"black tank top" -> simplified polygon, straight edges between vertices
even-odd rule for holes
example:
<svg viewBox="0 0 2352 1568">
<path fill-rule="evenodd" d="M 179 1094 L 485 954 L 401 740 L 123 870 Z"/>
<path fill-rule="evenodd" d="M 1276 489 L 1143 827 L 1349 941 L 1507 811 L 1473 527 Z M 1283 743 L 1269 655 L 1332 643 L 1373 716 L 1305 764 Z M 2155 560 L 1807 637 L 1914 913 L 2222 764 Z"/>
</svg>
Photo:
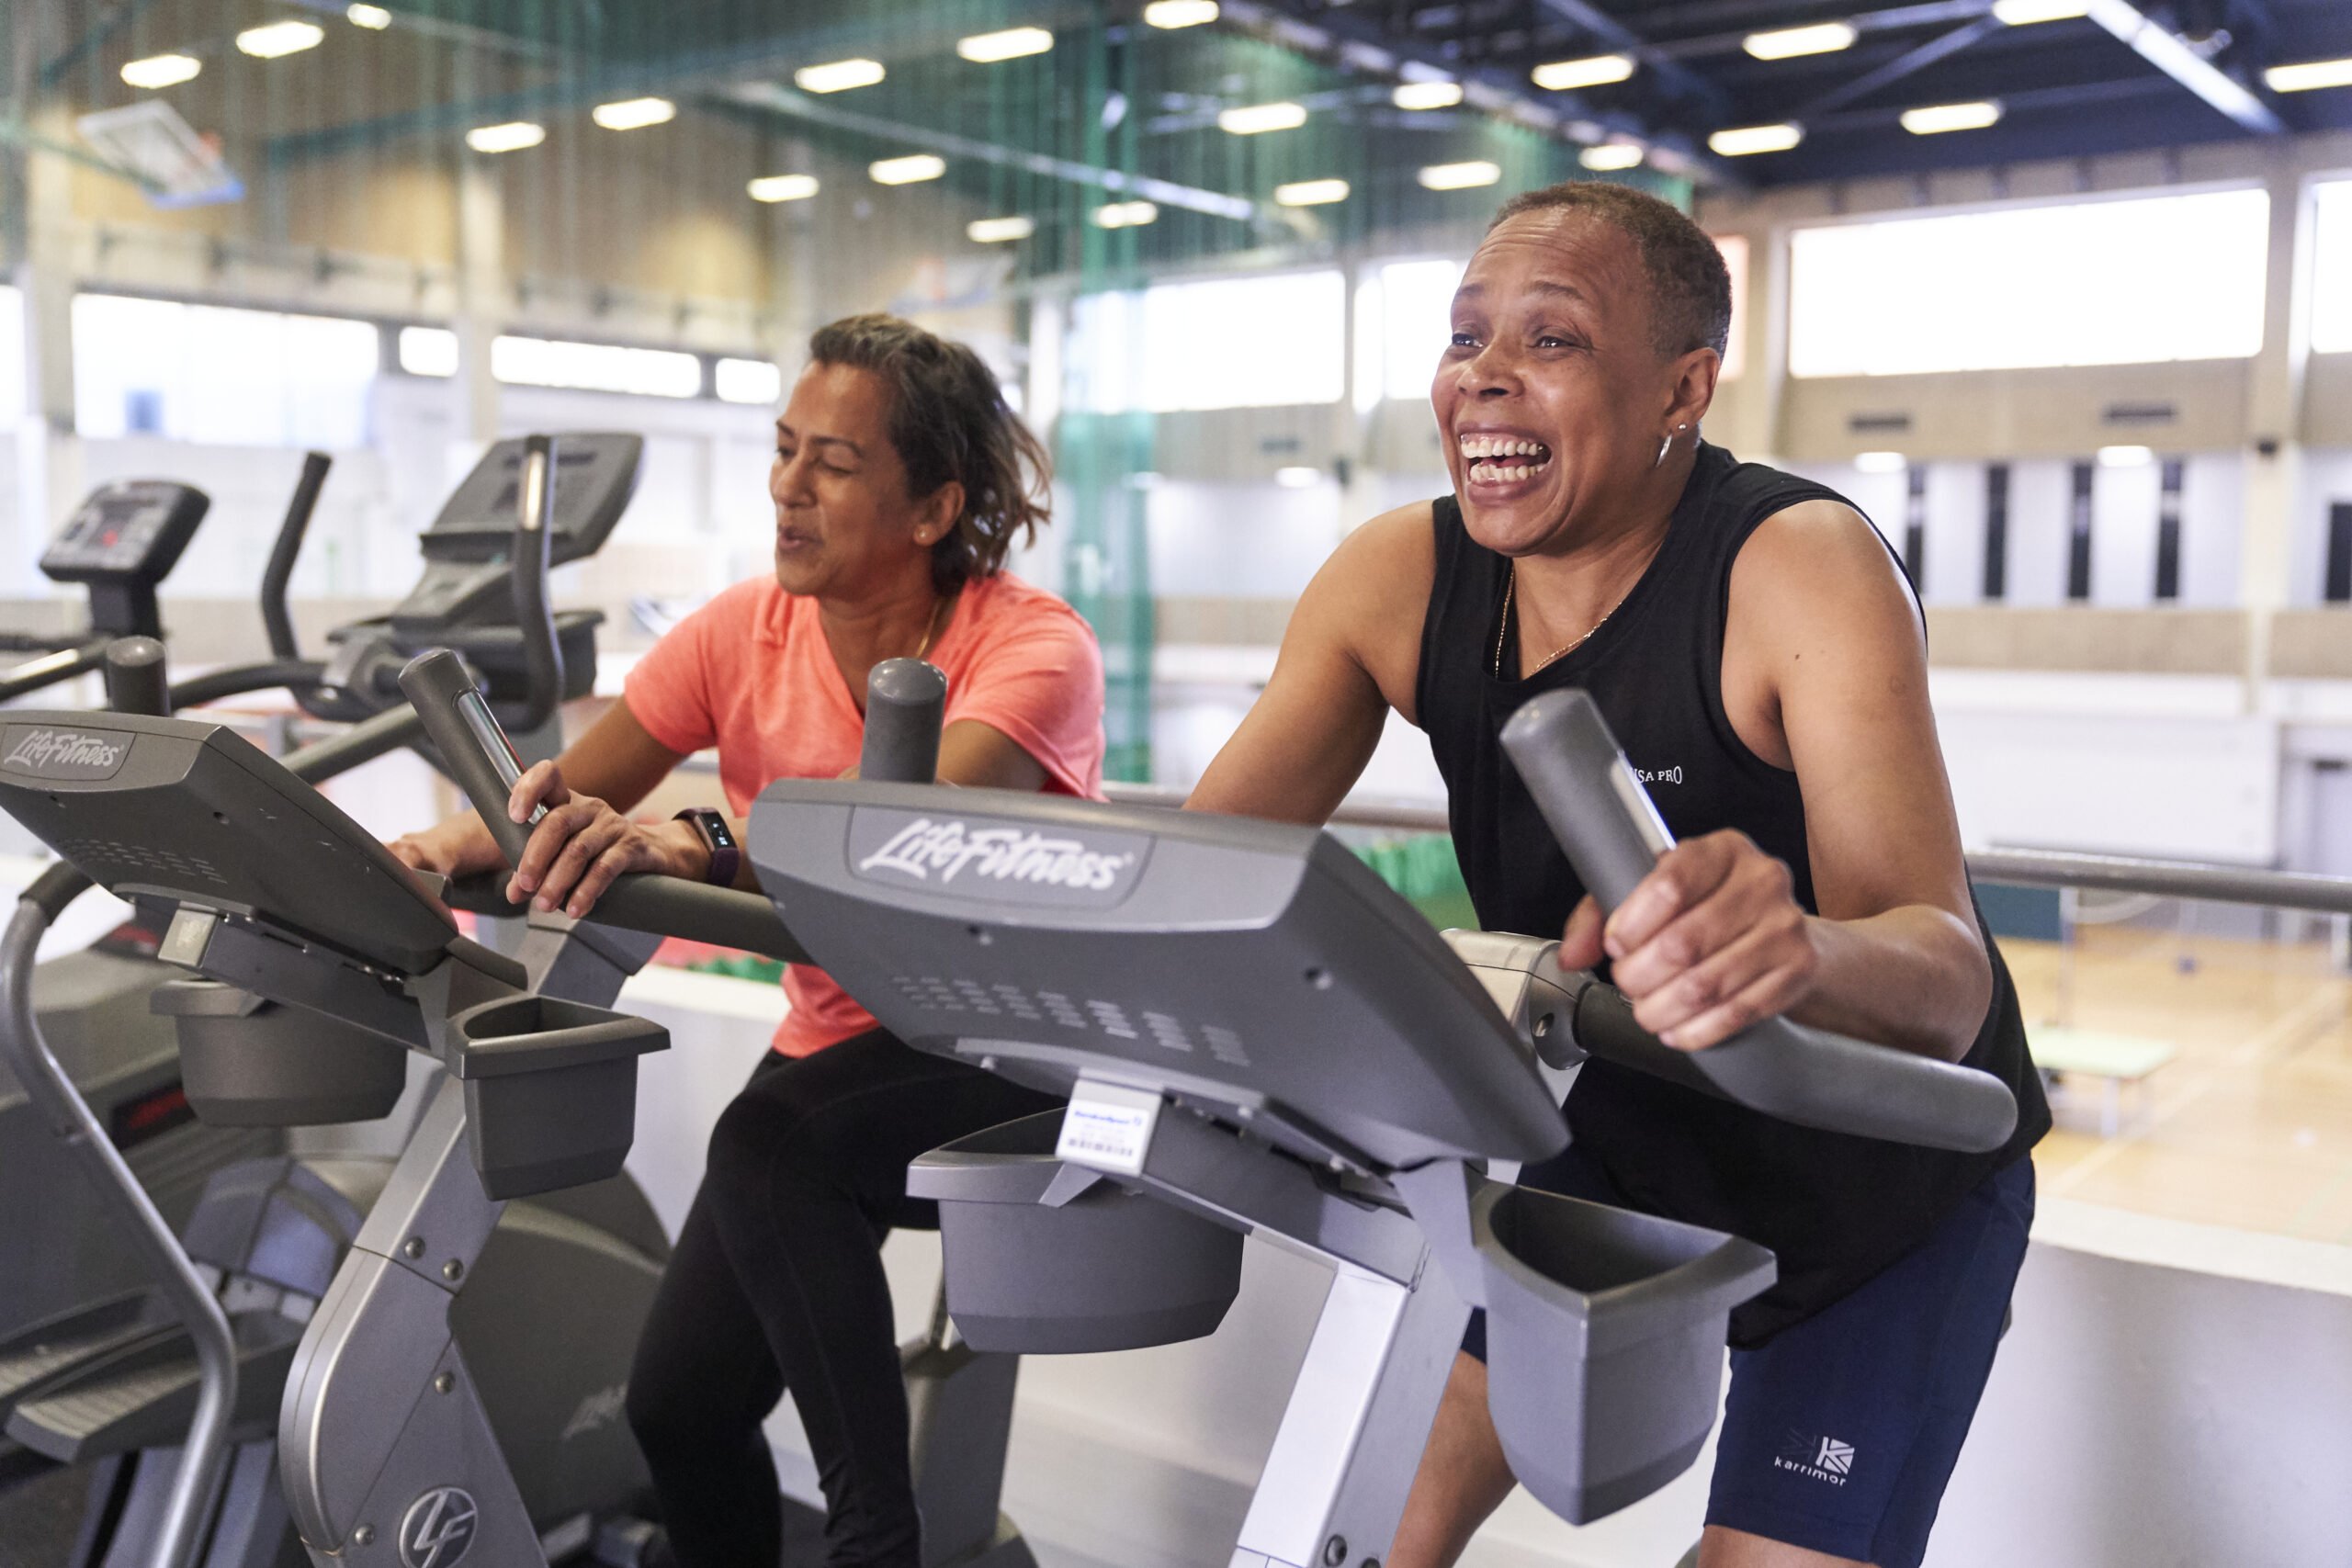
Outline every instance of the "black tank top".
<svg viewBox="0 0 2352 1568">
<path fill-rule="evenodd" d="M 1545 690 L 1580 686 L 1591 694 L 1677 838 L 1736 828 L 1790 867 L 1800 904 L 1816 909 L 1798 778 L 1756 757 L 1737 736 L 1724 707 L 1720 678 L 1733 564 L 1751 532 L 1769 516 L 1807 499 L 1845 500 L 1828 489 L 1703 445 L 1657 556 L 1624 600 L 1587 643 L 1525 680 L 1495 675 L 1509 561 L 1469 538 L 1453 496 L 1434 502 L 1436 567 L 1420 649 L 1415 705 L 1448 790 L 1452 836 L 1483 928 L 1541 935 L 1557 933 L 1584 891 L 1498 743 L 1501 726 L 1523 701 Z M 1964 1063 L 1999 1077 L 2018 1098 L 2019 1126 L 2007 1145 L 1989 1156 L 1959 1155 L 1798 1127 L 1600 1060 L 1584 1065 L 1565 1107 L 1575 1139 L 1638 1208 L 1736 1234 L 1774 1249 L 1781 1269 L 1775 1287 L 1733 1313 L 1731 1343 L 1750 1347 L 1841 1298 L 1917 1246 L 1959 1197 L 2030 1149 L 2051 1124 L 2007 970 L 1987 933 L 1995 985 L 1989 1010 Z"/>
</svg>

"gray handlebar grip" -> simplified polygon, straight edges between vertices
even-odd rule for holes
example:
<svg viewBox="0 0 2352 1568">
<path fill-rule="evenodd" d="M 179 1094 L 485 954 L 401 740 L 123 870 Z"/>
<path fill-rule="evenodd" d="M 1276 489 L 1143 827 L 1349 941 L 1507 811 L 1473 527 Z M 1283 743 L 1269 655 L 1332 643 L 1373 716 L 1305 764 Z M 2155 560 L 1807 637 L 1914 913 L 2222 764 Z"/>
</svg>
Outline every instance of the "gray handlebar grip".
<svg viewBox="0 0 2352 1568">
<path fill-rule="evenodd" d="M 935 781 L 947 687 L 946 677 L 935 667 L 920 660 L 900 658 L 878 662 L 869 673 L 859 774 L 862 781 L 929 784 Z"/>
<path fill-rule="evenodd" d="M 116 638 L 105 649 L 104 678 L 108 707 L 117 712 L 167 716 L 172 711 L 164 647 L 159 640 L 142 636 Z"/>
<path fill-rule="evenodd" d="M 526 436 L 512 551 L 512 592 L 526 675 L 526 697 L 505 713 L 506 721 L 525 731 L 535 729 L 555 712 L 563 696 L 564 669 L 550 602 L 548 578 L 558 476 L 554 439 L 545 434 Z"/>
<path fill-rule="evenodd" d="M 518 864 L 532 829 L 511 819 L 506 809 L 513 780 L 499 764 L 504 761 L 519 777 L 520 763 L 460 660 L 447 649 L 435 649 L 419 655 L 401 670 L 398 680 L 449 775 L 475 807 L 510 865 Z"/>
<path fill-rule="evenodd" d="M 1819 1031 L 1778 1017 L 1701 1052 L 1680 1052 L 1657 1042 L 1636 1025 L 1622 996 L 1596 986 L 1588 993 L 1598 1010 L 1588 1025 L 1585 1005 L 1578 1005 L 1577 1039 L 1590 1052 L 1802 1125 L 1925 1146 L 1984 1153 L 2004 1145 L 2016 1126 L 2017 1106 L 2007 1088 L 1989 1074 Z M 1579 878 L 1607 912 L 1621 904 L 1674 841 L 1590 697 L 1580 690 L 1543 693 L 1521 706 L 1504 726 L 1500 741 Z M 1611 1016 L 1607 998 L 1614 996 L 1621 1017 Z"/>
</svg>

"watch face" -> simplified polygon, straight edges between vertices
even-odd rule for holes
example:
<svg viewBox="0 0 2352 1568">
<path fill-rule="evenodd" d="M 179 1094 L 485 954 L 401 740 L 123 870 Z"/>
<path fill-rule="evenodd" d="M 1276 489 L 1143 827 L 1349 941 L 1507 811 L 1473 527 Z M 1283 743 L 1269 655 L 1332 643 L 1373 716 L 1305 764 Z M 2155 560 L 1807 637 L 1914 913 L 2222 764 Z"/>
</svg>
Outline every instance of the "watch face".
<svg viewBox="0 0 2352 1568">
<path fill-rule="evenodd" d="M 718 849 L 732 849 L 738 846 L 723 818 L 714 812 L 699 819 L 703 824 L 712 846 Z"/>
</svg>

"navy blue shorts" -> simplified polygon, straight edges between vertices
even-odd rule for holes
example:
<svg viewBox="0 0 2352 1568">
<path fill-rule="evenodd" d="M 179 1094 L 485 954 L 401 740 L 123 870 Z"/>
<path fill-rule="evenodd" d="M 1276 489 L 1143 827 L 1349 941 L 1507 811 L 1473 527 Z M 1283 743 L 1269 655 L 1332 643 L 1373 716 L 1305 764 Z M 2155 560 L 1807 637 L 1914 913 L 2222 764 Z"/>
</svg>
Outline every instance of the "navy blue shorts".
<svg viewBox="0 0 2352 1568">
<path fill-rule="evenodd" d="M 1917 1568 L 1992 1366 L 2034 1212 L 2034 1179 L 2030 1159 L 2020 1159 L 1987 1179 L 1964 1198 L 1921 1245 L 1857 1291 L 1752 1350 L 1735 1350 L 1706 1518 L 1707 1523 L 1883 1568 Z M 1539 1184 L 1572 1196 L 1624 1204 L 1604 1175 L 1571 1152 L 1544 1164 Z M 1475 1314 L 1463 1349 L 1484 1359 L 1485 1322 Z"/>
</svg>

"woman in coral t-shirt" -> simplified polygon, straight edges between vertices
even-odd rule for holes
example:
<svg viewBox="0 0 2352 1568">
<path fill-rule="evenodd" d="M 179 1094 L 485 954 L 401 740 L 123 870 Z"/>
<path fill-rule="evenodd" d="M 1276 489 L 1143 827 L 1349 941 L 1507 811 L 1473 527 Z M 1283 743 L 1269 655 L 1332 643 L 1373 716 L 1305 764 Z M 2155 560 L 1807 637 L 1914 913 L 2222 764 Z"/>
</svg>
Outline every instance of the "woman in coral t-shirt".
<svg viewBox="0 0 2352 1568">
<path fill-rule="evenodd" d="M 1102 658 L 1089 626 L 1060 600 L 1001 570 L 1014 538 L 1045 521 L 1046 457 L 976 354 L 895 318 L 872 314 L 821 328 L 777 428 L 775 576 L 730 588 L 664 637 L 630 674 L 624 699 L 558 760 L 529 770 L 509 801 L 515 821 L 547 805 L 507 896 L 580 916 L 618 874 L 644 870 L 704 881 L 718 858 L 694 816 L 647 825 L 623 816 L 688 755 L 715 744 L 736 843 L 751 800 L 774 778 L 841 776 L 859 759 L 866 671 L 888 657 L 924 657 L 950 682 L 938 777 L 955 784 L 1099 796 L 1103 753 Z M 793 965 L 784 981 L 792 1007 L 771 1052 L 715 1127 L 706 1173 L 644 1330 L 628 1389 L 628 1412 L 659 1490 L 674 1562 L 687 1568 L 777 1562 L 782 1512 L 762 1421 L 790 1389 L 827 1495 L 829 1563 L 919 1568 L 920 1531 L 909 1468 L 909 1421 L 879 1242 L 904 1211 L 907 1162 L 935 1145 L 1055 1103 L 983 1071 L 906 1047 L 813 965 Z M 469 813 L 391 846 L 407 863 L 455 875 L 503 863 L 485 827 Z M 748 863 L 737 858 L 735 885 L 756 887 Z"/>
</svg>

